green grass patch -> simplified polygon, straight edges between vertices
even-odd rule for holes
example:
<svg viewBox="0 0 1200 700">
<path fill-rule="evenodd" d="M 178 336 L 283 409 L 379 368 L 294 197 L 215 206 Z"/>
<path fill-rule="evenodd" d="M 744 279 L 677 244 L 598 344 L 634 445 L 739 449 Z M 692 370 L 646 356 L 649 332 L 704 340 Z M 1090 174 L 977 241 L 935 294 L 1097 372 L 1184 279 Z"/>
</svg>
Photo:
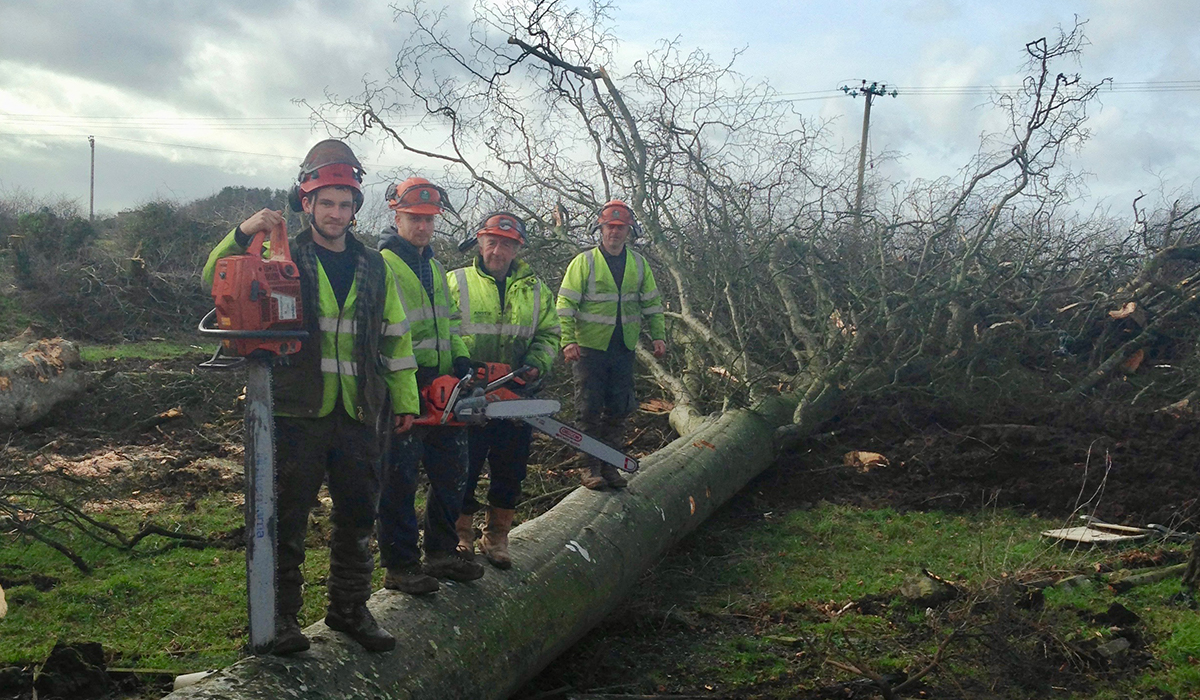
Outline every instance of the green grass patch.
<svg viewBox="0 0 1200 700">
<path fill-rule="evenodd" d="M 102 345 L 82 345 L 80 349 L 81 357 L 85 362 L 95 363 L 110 359 L 130 359 L 165 360 L 198 355 L 211 355 L 216 347 L 216 343 L 190 343 L 186 341 L 170 341 L 160 340 L 131 343 Z"/>
<path fill-rule="evenodd" d="M 923 568 L 953 581 L 974 582 L 1034 568 L 1073 568 L 1086 559 L 1084 555 L 1047 544 L 1037 536 L 1047 523 L 1003 511 L 974 514 L 954 514 L 932 511 L 901 514 L 889 509 L 867 511 L 845 506 L 823 505 L 811 510 L 791 512 L 744 534 L 738 563 L 724 571 L 724 582 L 742 591 L 737 600 L 719 599 L 722 608 L 732 603 L 743 612 L 765 603 L 778 610 L 806 601 L 844 600 L 896 590 L 905 578 Z M 740 587 L 733 584 L 755 580 L 754 587 Z"/>
<path fill-rule="evenodd" d="M 1116 601 L 1138 614 L 1154 663 L 1142 670 L 1106 678 L 1093 690 L 1116 697 L 1138 697 L 1161 690 L 1182 698 L 1200 695 L 1200 620 L 1190 608 L 1171 602 L 1181 588 L 1176 578 L 1115 595 L 1094 572 L 1115 565 L 1121 549 L 1071 549 L 1041 539 L 1040 531 L 1059 525 L 1018 513 L 992 510 L 975 513 L 899 512 L 890 509 L 866 510 L 844 505 L 821 504 L 810 510 L 788 512 L 732 531 L 703 533 L 702 537 L 722 542 L 723 555 L 704 560 L 706 584 L 692 590 L 692 606 L 697 612 L 757 620 L 753 633 L 699 645 L 703 672 L 729 690 L 774 688 L 781 677 L 793 692 L 851 677 L 824 666 L 819 680 L 796 657 L 796 647 L 837 659 L 864 660 L 875 673 L 914 669 L 914 665 L 927 662 L 950 629 L 944 608 L 928 611 L 894 595 L 906 579 L 923 568 L 984 599 L 1000 590 L 1004 581 L 1084 575 L 1089 582 L 1079 589 L 1046 588 L 1044 607 L 1029 610 L 1030 630 L 1042 627 L 1062 642 L 1088 648 L 1114 635 L 1107 623 L 1095 621 Z M 999 671 L 975 653 L 951 655 L 941 672 L 948 678 L 989 687 Z M 880 600 L 873 614 L 860 614 L 850 601 Z M 1013 649 L 1043 643 L 1018 630 Z M 802 639 L 794 648 L 770 642 L 774 639 Z M 1047 664 L 1046 674 L 1060 673 L 1059 663 Z M 1037 694 L 1038 689 L 1020 688 L 1015 691 Z"/>
<path fill-rule="evenodd" d="M 38 542 L 5 535 L 0 541 L 0 577 L 19 584 L 6 589 L 9 615 L 0 621 L 0 666 L 41 662 L 57 642 L 98 641 L 115 659 L 113 666 L 161 669 L 181 673 L 227 665 L 238 659 L 247 640 L 244 551 L 213 547 L 199 550 L 174 546 L 171 541 L 153 536 L 140 542 L 133 552 L 105 547 L 80 534 L 66 542 L 95 568 L 91 575 L 82 574 L 60 554 Z M 243 509 L 224 494 L 204 498 L 186 513 L 181 505 L 165 505 L 148 519 L 166 528 L 211 537 L 234 529 L 243 522 Z M 321 528 L 314 528 L 304 569 L 307 582 L 302 620 L 306 624 L 324 616 L 328 552 L 320 538 Z M 101 517 L 131 533 L 145 516 L 141 512 L 113 509 Z"/>
</svg>

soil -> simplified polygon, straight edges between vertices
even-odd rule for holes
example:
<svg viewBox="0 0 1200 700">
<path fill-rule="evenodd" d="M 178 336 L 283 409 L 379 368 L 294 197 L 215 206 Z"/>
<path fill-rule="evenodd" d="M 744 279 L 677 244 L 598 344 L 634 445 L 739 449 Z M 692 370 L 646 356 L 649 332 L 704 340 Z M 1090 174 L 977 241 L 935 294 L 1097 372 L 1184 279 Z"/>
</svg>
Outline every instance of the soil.
<svg viewBox="0 0 1200 700">
<path fill-rule="evenodd" d="M 703 580 L 703 561 L 721 554 L 729 539 L 769 514 L 807 508 L 818 501 L 900 509 L 974 510 L 992 505 L 1059 519 L 1083 512 L 1109 522 L 1142 525 L 1153 522 L 1193 532 L 1200 517 L 1200 474 L 1195 465 L 1200 443 L 1195 417 L 1086 404 L 973 410 L 912 396 L 889 396 L 863 402 L 823 427 L 825 431 L 790 451 L 664 560 L 606 621 L 515 695 L 523 700 L 560 697 L 585 691 L 595 698 L 605 693 L 693 694 L 711 697 L 793 697 L 797 679 L 820 676 L 821 655 L 806 653 L 804 641 L 779 641 L 794 658 L 787 677 L 726 696 L 692 676 L 687 641 L 701 635 L 735 638 L 783 621 L 777 615 L 697 617 L 674 611 L 672 601 L 693 596 L 717 584 Z M 236 465 L 241 460 L 240 373 L 195 370 L 199 357 L 152 363 L 135 360 L 112 361 L 91 367 L 90 389 L 85 399 L 10 437 L 1 455 L 0 468 L 34 465 L 87 479 L 99 509 L 107 503 L 139 504 L 161 499 L 189 501 L 211 491 L 239 494 L 242 484 Z M 1060 649 L 1048 654 L 1043 622 L 1012 611 L 1038 608 L 1029 591 L 1015 586 L 982 628 L 985 632 L 961 653 L 975 655 L 1010 684 L 987 692 L 968 684 L 940 697 L 1035 697 L 1058 688 L 1084 689 L 1099 677 L 1144 663 L 1135 643 L 1122 668 L 1113 668 L 1091 649 Z M 523 518 L 552 506 L 577 479 L 565 449 L 538 440 L 531 463 L 555 466 L 532 469 L 527 488 L 544 495 Z M 642 456 L 670 439 L 665 413 L 642 411 L 631 434 L 631 451 Z M 889 464 L 861 471 L 843 466 L 843 456 L 854 449 L 882 453 Z M 860 683 L 816 688 L 802 697 L 868 697 L 872 689 Z M 862 609 L 886 611 L 888 599 L 856 601 Z M 784 614 L 802 620 L 811 609 Z M 562 386 L 549 389 L 556 396 L 567 395 Z"/>
</svg>

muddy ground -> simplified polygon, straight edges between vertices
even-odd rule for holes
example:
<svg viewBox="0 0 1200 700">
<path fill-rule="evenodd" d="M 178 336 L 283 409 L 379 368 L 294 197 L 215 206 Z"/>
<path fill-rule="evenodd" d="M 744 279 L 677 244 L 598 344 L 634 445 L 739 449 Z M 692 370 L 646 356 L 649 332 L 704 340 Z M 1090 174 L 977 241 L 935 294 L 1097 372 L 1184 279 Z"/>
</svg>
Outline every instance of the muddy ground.
<svg viewBox="0 0 1200 700">
<path fill-rule="evenodd" d="M 714 694 L 700 678 L 691 678 L 683 641 L 698 634 L 735 636 L 780 620 L 739 618 L 680 621 L 669 615 L 674 590 L 706 585 L 695 576 L 705 557 L 718 556 L 728 539 L 770 513 L 781 513 L 823 501 L 900 509 L 972 510 L 993 505 L 1060 519 L 1080 510 L 1112 522 L 1136 524 L 1157 523 L 1193 531 L 1200 516 L 1200 477 L 1194 456 L 1200 453 L 1200 434 L 1194 417 L 1107 407 L 1009 407 L 984 412 L 910 396 L 888 396 L 858 404 L 778 462 L 678 548 L 639 585 L 639 592 L 611 615 L 609 619 L 518 693 L 523 700 L 559 697 L 578 692 L 605 693 L 699 694 L 714 697 L 786 697 L 788 681 L 776 681 L 733 695 Z M 3 454 L 7 465 L 69 461 L 74 469 L 105 478 L 108 499 L 193 499 L 212 491 L 240 492 L 240 477 L 213 458 L 240 459 L 239 375 L 196 371 L 191 358 L 167 362 L 111 361 L 91 367 L 91 389 L 82 401 L 11 437 Z M 1021 698 L 1051 687 L 1080 688 L 1091 682 L 1050 656 L 1033 663 L 1003 635 L 988 649 L 1006 649 L 1030 681 L 1010 695 Z M 549 443 L 541 443 L 532 461 L 548 465 L 526 485 L 537 490 L 529 498 L 560 491 L 577 482 L 566 452 Z M 664 413 L 639 413 L 631 452 L 646 454 L 670 439 Z M 888 456 L 891 466 L 861 473 L 840 466 L 848 450 L 872 450 Z M 871 691 L 856 686 L 833 686 L 809 692 L 808 697 L 866 697 Z M 630 687 L 630 678 L 665 678 L 654 687 Z M 797 678 L 816 670 L 803 658 L 792 669 Z M 988 697 L 961 688 L 948 697 Z M 538 499 L 536 509 L 548 507 L 562 495 Z M 141 467 L 130 471 L 131 454 Z"/>
</svg>

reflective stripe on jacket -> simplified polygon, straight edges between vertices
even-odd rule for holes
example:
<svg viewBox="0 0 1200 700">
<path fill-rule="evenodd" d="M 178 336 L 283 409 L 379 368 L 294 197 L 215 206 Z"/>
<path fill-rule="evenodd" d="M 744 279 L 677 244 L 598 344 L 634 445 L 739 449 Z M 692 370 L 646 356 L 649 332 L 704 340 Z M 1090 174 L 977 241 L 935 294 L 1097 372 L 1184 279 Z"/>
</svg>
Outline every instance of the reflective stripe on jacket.
<svg viewBox="0 0 1200 700">
<path fill-rule="evenodd" d="M 434 304 L 426 292 L 418 276 L 406 262 L 392 251 L 385 249 L 380 252 L 396 281 L 395 285 L 408 320 L 411 326 L 413 351 L 418 366 L 435 368 L 438 374 L 451 373 L 453 357 L 470 356 L 460 334 L 460 320 L 452 308 L 446 286 L 446 272 L 436 259 L 427 260 L 433 270 Z"/>
<path fill-rule="evenodd" d="M 636 348 L 643 317 L 647 317 L 650 339 L 665 340 L 665 327 L 661 297 L 652 272 L 644 257 L 626 246 L 626 264 L 620 291 L 599 247 L 581 253 L 572 260 L 565 273 L 557 300 L 557 311 L 561 325 L 561 342 L 563 346 L 574 342 L 583 347 L 604 351 L 608 348 L 616 323 L 618 304 L 620 300 L 624 344 L 631 350 Z"/>
<path fill-rule="evenodd" d="M 544 375 L 549 371 L 559 348 L 560 326 L 550 289 L 535 276 L 529 265 L 522 261 L 514 261 L 510 273 L 505 280 L 504 309 L 500 308 L 499 292 L 495 279 L 480 267 L 478 256 L 472 266 L 455 270 L 447 277 L 453 309 L 462 319 L 461 332 L 472 359 L 477 361 L 508 363 L 514 370 L 525 364 L 535 367 Z"/>
<path fill-rule="evenodd" d="M 291 357 L 291 364 L 275 367 L 275 414 L 292 417 L 323 417 L 329 415 L 337 404 L 339 394 L 348 414 L 360 421 L 373 423 L 374 419 L 360 401 L 358 375 L 361 369 L 354 360 L 355 338 L 358 332 L 355 309 L 359 292 L 357 279 L 352 284 L 343 306 L 339 307 L 331 285 L 318 259 L 317 310 L 303 308 L 305 327 L 311 336 L 301 341 L 301 352 Z M 414 358 L 409 325 L 391 273 L 385 265 L 379 264 L 379 270 L 385 276 L 377 288 L 383 296 L 382 326 L 379 330 L 377 363 L 369 369 L 382 375 L 394 413 L 420 413 L 415 378 L 416 362 Z M 212 251 L 203 272 L 205 284 L 211 287 L 217 259 L 244 253 L 231 231 Z M 315 370 L 321 372 L 321 393 L 317 398 L 310 373 Z M 311 237 L 304 238 L 306 228 L 291 245 L 295 251 L 301 239 L 311 241 Z M 377 255 L 359 244 L 364 255 Z M 263 257 L 269 256 L 269 246 L 264 246 Z"/>
</svg>

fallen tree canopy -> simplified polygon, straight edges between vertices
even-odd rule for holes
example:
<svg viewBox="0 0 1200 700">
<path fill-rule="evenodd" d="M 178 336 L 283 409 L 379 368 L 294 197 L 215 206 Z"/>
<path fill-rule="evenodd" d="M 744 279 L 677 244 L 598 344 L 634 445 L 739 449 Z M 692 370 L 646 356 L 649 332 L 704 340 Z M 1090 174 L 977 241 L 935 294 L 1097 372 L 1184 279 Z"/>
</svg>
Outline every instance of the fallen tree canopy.
<svg viewBox="0 0 1200 700">
<path fill-rule="evenodd" d="M 516 528 L 510 540 L 514 566 L 509 572 L 490 569 L 482 580 L 469 584 L 448 584 L 432 597 L 414 597 L 386 590 L 374 594 L 369 606 L 380 623 L 398 638 L 397 650 L 381 655 L 364 653 L 358 645 L 319 622 L 305 630 L 314 641 L 311 651 L 286 658 L 250 657 L 194 686 L 168 695 L 170 699 L 333 698 L 505 698 L 602 620 L 660 557 L 774 461 L 774 429 L 792 420 L 793 402 L 772 397 L 751 410 L 729 411 L 643 460 L 642 472 L 622 492 L 594 492 L 581 488 L 545 514 Z"/>
</svg>

